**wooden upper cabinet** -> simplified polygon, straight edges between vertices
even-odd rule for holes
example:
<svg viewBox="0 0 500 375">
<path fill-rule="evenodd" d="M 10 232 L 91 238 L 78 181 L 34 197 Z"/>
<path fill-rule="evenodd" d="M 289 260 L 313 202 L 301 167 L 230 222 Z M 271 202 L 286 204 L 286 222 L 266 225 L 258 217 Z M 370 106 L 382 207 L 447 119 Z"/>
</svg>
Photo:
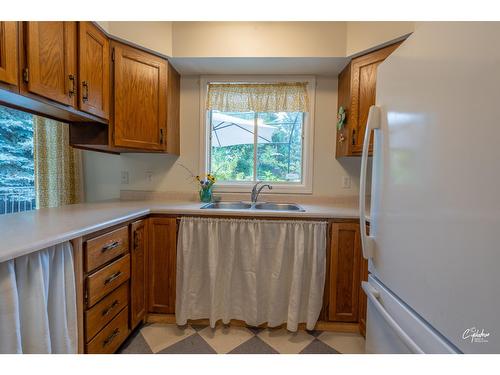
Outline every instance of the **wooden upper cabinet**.
<svg viewBox="0 0 500 375">
<path fill-rule="evenodd" d="M 403 42 L 399 42 L 386 47 L 353 59 L 340 74 L 338 78 L 338 108 L 343 107 L 346 112 L 346 118 L 343 129 L 337 131 L 336 144 L 336 157 L 353 156 L 360 156 L 362 151 L 367 119 L 370 106 L 374 105 L 376 101 L 376 89 L 377 67 Z M 372 151 L 372 146 L 373 138 L 370 141 L 370 154 Z"/>
<path fill-rule="evenodd" d="M 177 241 L 176 237 L 177 229 L 176 218 L 153 217 L 149 219 L 148 268 L 149 283 L 148 304 L 149 306 L 148 311 L 152 313 L 158 313 L 171 314 L 175 313 L 176 265 L 176 249 Z"/>
<path fill-rule="evenodd" d="M 330 290 L 328 314 L 328 320 L 332 321 L 347 322 L 357 322 L 359 315 L 359 297 L 361 262 L 361 248 L 359 224 L 346 222 L 346 223 L 332 223 L 330 265 L 329 269 L 330 275 Z"/>
<path fill-rule="evenodd" d="M 148 236 L 146 224 L 148 220 L 145 219 L 136 221 L 131 224 L 131 271 L 130 304 L 130 323 L 131 329 L 134 329 L 145 317 L 147 310 L 147 269 L 147 240 Z"/>
<path fill-rule="evenodd" d="M 91 22 L 79 22 L 78 37 L 78 72 L 79 84 L 78 105 L 80 110 L 87 112 L 105 119 L 109 119 L 110 93 L 110 58 L 109 53 L 110 47 L 109 38 Z"/>
<path fill-rule="evenodd" d="M 77 75 L 77 27 L 76 22 L 24 22 L 24 39 L 26 55 L 23 70 L 23 80 L 25 84 L 25 90 L 31 93 L 39 95 L 65 105 L 76 107 Z"/>
<path fill-rule="evenodd" d="M 18 23 L 11 21 L 0 21 L 0 82 L 16 86 L 18 85 Z"/>
<path fill-rule="evenodd" d="M 119 147 L 162 151 L 166 149 L 165 142 L 167 122 L 167 73 L 168 65 L 165 59 L 123 44 L 112 42 L 114 60 L 113 73 L 114 103 L 113 130 L 114 146 Z"/>
</svg>

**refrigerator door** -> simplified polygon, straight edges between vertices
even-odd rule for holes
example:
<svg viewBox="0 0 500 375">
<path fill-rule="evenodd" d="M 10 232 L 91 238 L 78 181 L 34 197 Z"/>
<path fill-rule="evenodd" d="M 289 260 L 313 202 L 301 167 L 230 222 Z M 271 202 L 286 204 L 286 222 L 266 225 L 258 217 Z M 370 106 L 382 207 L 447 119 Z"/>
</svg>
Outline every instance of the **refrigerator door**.
<svg viewBox="0 0 500 375">
<path fill-rule="evenodd" d="M 376 354 L 407 354 L 411 353 L 420 354 L 442 354 L 459 353 L 458 349 L 451 344 L 431 327 L 420 317 L 398 298 L 394 295 L 376 279 L 370 276 L 368 282 L 363 282 L 363 288 L 368 296 L 366 338 L 366 352 Z"/>
<path fill-rule="evenodd" d="M 497 46 L 500 35 L 500 22 L 439 23 L 441 22 L 418 23 L 414 33 L 377 69 L 377 104 L 380 114 L 380 128 L 375 130 L 375 151 L 372 168 L 371 250 L 370 271 L 397 296 L 464 353 L 500 353 L 500 307 L 498 270 L 500 263 L 499 231 L 500 224 L 500 50 Z"/>
</svg>

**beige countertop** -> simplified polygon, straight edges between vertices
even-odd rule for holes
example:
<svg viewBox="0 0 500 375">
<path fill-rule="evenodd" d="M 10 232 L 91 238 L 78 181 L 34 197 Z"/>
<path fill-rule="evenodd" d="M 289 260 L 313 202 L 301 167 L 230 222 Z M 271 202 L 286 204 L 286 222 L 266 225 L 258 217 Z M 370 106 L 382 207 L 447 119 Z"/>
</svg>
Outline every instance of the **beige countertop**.
<svg viewBox="0 0 500 375">
<path fill-rule="evenodd" d="M 202 203 L 198 202 L 178 201 L 115 201 L 70 205 L 57 208 L 48 208 L 25 212 L 4 215 L 0 215 L 0 263 L 72 239 L 124 222 L 150 214 L 194 215 L 199 216 L 272 217 L 342 219 L 355 219 L 359 217 L 357 206 L 349 205 L 319 204 L 299 204 L 306 212 L 297 212 L 241 210 L 201 209 Z"/>
</svg>

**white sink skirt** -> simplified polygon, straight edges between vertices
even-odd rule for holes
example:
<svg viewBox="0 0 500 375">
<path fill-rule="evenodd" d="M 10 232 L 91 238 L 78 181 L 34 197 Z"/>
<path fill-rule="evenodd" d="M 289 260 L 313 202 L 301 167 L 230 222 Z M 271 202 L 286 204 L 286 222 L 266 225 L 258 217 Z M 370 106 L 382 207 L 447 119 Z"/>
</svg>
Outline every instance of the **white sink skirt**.
<svg viewBox="0 0 500 375">
<path fill-rule="evenodd" d="M 308 330 L 314 328 L 322 307 L 326 265 L 326 251 L 327 223 L 315 221 L 250 220 L 206 218 L 182 218 L 179 230 L 177 252 L 176 315 L 177 324 L 184 325 L 188 319 L 209 319 L 213 328 L 218 320 L 228 323 L 232 319 L 242 320 L 253 327 L 266 322 L 271 327 L 286 323 L 288 331 L 296 331 L 299 323 L 305 322 Z"/>
</svg>

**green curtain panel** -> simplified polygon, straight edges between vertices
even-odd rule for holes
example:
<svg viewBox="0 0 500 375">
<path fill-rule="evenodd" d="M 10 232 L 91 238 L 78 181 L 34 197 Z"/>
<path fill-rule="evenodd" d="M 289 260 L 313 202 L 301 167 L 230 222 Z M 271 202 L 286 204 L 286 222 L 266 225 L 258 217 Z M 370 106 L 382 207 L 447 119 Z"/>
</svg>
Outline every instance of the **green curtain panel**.
<svg viewBox="0 0 500 375">
<path fill-rule="evenodd" d="M 57 121 L 37 116 L 34 116 L 34 133 L 33 137 L 34 147 L 34 161 L 36 200 L 37 208 L 52 207 L 56 207 L 80 202 L 82 197 L 81 164 L 81 151 L 69 147 L 69 129 L 68 125 Z"/>
</svg>

